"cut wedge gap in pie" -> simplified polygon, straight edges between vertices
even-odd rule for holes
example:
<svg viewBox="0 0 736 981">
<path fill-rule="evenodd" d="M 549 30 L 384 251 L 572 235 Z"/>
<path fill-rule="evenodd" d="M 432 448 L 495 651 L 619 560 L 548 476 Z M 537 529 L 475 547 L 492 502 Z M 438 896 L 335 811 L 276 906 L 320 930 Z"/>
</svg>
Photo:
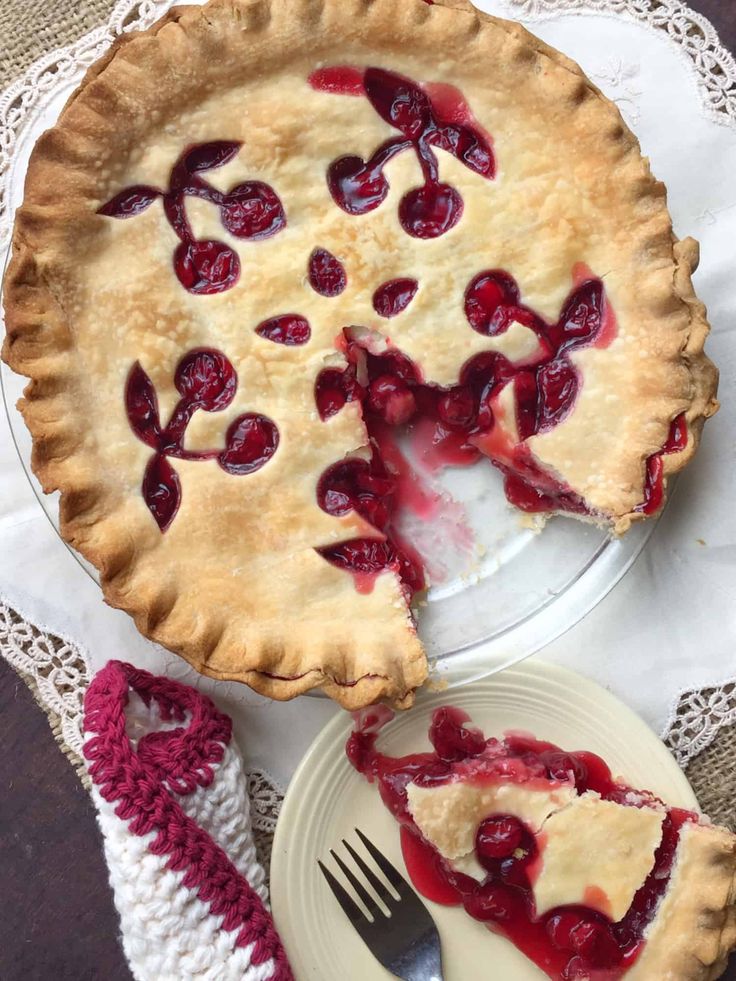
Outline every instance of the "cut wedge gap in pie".
<svg viewBox="0 0 736 981">
<path fill-rule="evenodd" d="M 495 465 L 510 503 L 525 513 L 563 513 L 620 532 L 662 508 L 668 479 L 694 456 L 705 419 L 715 411 L 716 371 L 703 352 L 708 322 L 691 284 L 698 246 L 674 236 L 663 191 L 617 111 L 572 62 L 514 24 L 481 14 L 464 2 L 365 0 L 213 0 L 203 7 L 177 8 L 142 35 L 125 35 L 91 71 L 32 155 L 5 285 L 7 363 L 31 379 L 20 407 L 34 439 L 33 466 L 46 492 L 61 491 L 61 534 L 98 568 L 107 602 L 132 614 L 140 630 L 212 677 L 239 680 L 274 698 L 289 698 L 319 685 L 349 709 L 383 699 L 408 707 L 428 670 L 409 602 L 427 586 L 426 564 L 396 518 L 414 481 L 396 448 L 397 432 L 407 433 L 427 466 Z"/>
<path fill-rule="evenodd" d="M 356 727 L 345 747 L 351 764 L 376 786 L 383 802 L 400 825 L 403 856 L 414 887 L 428 899 L 443 905 L 463 906 L 468 914 L 511 942 L 553 981 L 711 981 L 720 975 L 736 942 L 736 836 L 693 812 L 669 807 L 648 791 L 634 789 L 614 777 L 604 760 L 590 752 L 568 752 L 525 733 L 513 732 L 488 740 L 463 711 L 450 706 L 435 710 L 429 731 L 432 751 L 394 758 L 376 748 L 380 730 L 393 716 L 383 706 L 356 713 Z"/>
</svg>

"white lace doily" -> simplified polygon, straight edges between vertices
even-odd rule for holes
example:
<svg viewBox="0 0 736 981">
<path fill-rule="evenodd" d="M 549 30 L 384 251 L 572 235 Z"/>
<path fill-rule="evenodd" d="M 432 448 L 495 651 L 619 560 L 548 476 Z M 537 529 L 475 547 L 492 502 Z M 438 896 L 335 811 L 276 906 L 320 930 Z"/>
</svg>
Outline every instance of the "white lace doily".
<svg viewBox="0 0 736 981">
<path fill-rule="evenodd" d="M 686 474 L 665 519 L 678 532 L 663 544 L 661 526 L 635 570 L 587 620 L 544 654 L 594 676 L 616 691 L 662 731 L 682 765 L 709 746 L 723 727 L 736 723 L 736 671 L 733 636 L 714 644 L 702 640 L 714 617 L 705 592 L 692 600 L 694 611 L 673 627 L 667 620 L 678 603 L 667 605 L 670 592 L 678 596 L 688 581 L 706 575 L 719 580 L 721 614 L 731 600 L 722 580 L 728 566 L 734 568 L 731 538 L 709 542 L 707 562 L 698 551 L 706 536 L 682 500 L 694 486 L 705 488 L 697 505 L 706 516 L 729 498 L 734 479 L 709 432 L 693 482 Z M 691 98 L 677 70 L 697 93 L 696 113 L 711 126 L 708 137 L 719 144 L 707 182 L 693 182 L 691 174 L 674 163 L 662 148 L 664 130 L 653 126 L 641 136 L 658 172 L 669 184 L 675 217 L 688 231 L 713 243 L 736 241 L 736 194 L 721 149 L 736 149 L 736 64 L 707 20 L 676 0 L 479 0 L 483 9 L 529 22 L 547 41 L 570 52 L 620 108 L 632 125 L 655 117 L 671 131 L 666 100 L 675 85 L 678 103 Z M 91 671 L 110 656 L 124 656 L 211 690 L 211 683 L 194 674 L 181 662 L 142 640 L 124 615 L 103 608 L 97 587 L 83 576 L 48 525 L 23 478 L 5 421 L 0 419 L 0 552 L 9 557 L 0 573 L 0 652 L 14 667 L 33 680 L 41 703 L 56 717 L 66 746 L 78 752 L 81 698 Z M 82 74 L 122 32 L 149 26 L 172 5 L 171 0 L 120 0 L 108 22 L 74 44 L 43 57 L 0 97 L 0 255 L 9 240 L 13 211 L 22 194 L 22 176 L 39 120 L 59 108 Z M 252 776 L 256 827 L 266 835 L 273 830 L 281 790 L 267 772 L 273 770 L 285 782 L 308 742 L 335 709 L 324 701 L 301 699 L 298 706 L 277 706 L 228 685 L 218 685 L 215 697 L 231 715 Z M 710 262 L 703 281 L 713 314 L 728 327 L 732 322 L 731 276 Z M 651 78 L 652 62 L 665 63 L 676 64 L 666 86 Z M 736 427 L 729 406 L 708 429 L 732 433 Z M 733 350 L 722 343 L 715 355 L 727 371 L 736 371 Z M 637 644 L 647 647 L 647 659 L 630 657 Z M 661 92 L 661 111 L 644 97 Z M 598 44 L 596 57 L 589 56 L 587 38 Z M 576 21 L 586 15 L 584 32 Z M 688 629 L 690 648 L 682 647 Z M 718 537 L 708 525 L 707 537 Z M 673 685 L 669 677 L 687 680 Z"/>
</svg>

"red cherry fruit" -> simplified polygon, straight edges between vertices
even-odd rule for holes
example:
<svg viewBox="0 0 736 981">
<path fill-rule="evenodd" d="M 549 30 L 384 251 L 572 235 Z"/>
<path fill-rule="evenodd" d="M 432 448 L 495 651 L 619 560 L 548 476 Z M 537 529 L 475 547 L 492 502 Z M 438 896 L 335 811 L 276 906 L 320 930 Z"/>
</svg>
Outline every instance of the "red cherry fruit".
<svg viewBox="0 0 736 981">
<path fill-rule="evenodd" d="M 597 968 L 609 968 L 617 964 L 621 958 L 621 952 L 612 935 L 608 925 L 592 920 L 583 920 L 571 929 L 570 934 L 573 949 L 587 964 Z"/>
<path fill-rule="evenodd" d="M 520 291 L 514 278 L 502 270 L 490 270 L 478 274 L 470 283 L 465 294 L 465 314 L 472 328 L 483 335 L 493 336 L 509 325 L 499 314 L 503 307 L 519 305 Z"/>
<path fill-rule="evenodd" d="M 310 255 L 308 263 L 308 278 L 310 285 L 315 292 L 326 297 L 335 297 L 343 292 L 347 284 L 347 276 L 344 266 L 337 257 L 324 248 L 315 248 Z"/>
<path fill-rule="evenodd" d="M 464 898 L 464 906 L 467 912 L 474 918 L 483 922 L 492 921 L 502 924 L 512 921 L 518 917 L 524 910 L 524 902 L 522 896 L 515 890 L 508 886 L 486 881 L 473 893 Z"/>
<path fill-rule="evenodd" d="M 311 329 L 307 319 L 297 314 L 284 314 L 264 321 L 255 328 L 255 332 L 261 337 L 270 341 L 287 346 L 298 346 L 306 344 L 309 340 L 311 335 Z"/>
<path fill-rule="evenodd" d="M 436 408 L 439 418 L 448 428 L 458 431 L 465 431 L 470 427 L 475 419 L 477 409 L 476 400 L 471 389 L 466 386 L 458 386 L 444 393 L 438 400 Z"/>
<path fill-rule="evenodd" d="M 261 240 L 275 235 L 286 226 L 286 218 L 282 204 L 277 194 L 269 185 L 258 181 L 248 181 L 234 187 L 224 196 L 220 205 L 221 220 L 226 229 L 236 237 L 252 240 Z"/>
<path fill-rule="evenodd" d="M 489 859 L 494 860 L 508 858 L 521 846 L 525 831 L 524 827 L 518 819 L 510 815 L 494 815 L 481 822 L 476 834 L 476 851 L 480 859 Z"/>
<path fill-rule="evenodd" d="M 391 425 L 402 425 L 408 422 L 415 413 L 417 408 L 415 399 L 411 390 L 402 380 L 392 375 L 381 375 L 370 383 L 367 402 L 369 409 L 379 415 Z"/>
<path fill-rule="evenodd" d="M 552 750 L 541 752 L 539 759 L 544 765 L 550 779 L 567 783 L 572 777 L 579 793 L 584 793 L 587 788 L 588 769 L 584 762 L 576 754 Z"/>
<path fill-rule="evenodd" d="M 224 243 L 212 240 L 183 242 L 178 245 L 174 253 L 174 269 L 177 277 L 181 283 L 189 292 L 199 295 L 215 294 L 228 290 L 237 282 L 240 272 L 240 262 L 236 253 Z"/>
<path fill-rule="evenodd" d="M 572 935 L 573 929 L 581 923 L 581 913 L 573 910 L 565 910 L 552 915 L 546 920 L 545 927 L 548 936 L 555 947 L 561 950 L 573 950 Z"/>
<path fill-rule="evenodd" d="M 467 719 L 464 713 L 460 714 L 450 707 L 442 707 L 433 713 L 432 720 L 429 731 L 429 738 L 439 757 L 445 762 L 453 762 L 480 755 L 486 747 L 486 741 L 484 735 L 478 728 L 466 725 Z"/>
<path fill-rule="evenodd" d="M 380 169 L 368 167 L 360 156 L 348 155 L 335 160 L 328 169 L 328 186 L 331 194 L 338 206 L 351 215 L 363 215 L 377 208 L 385 199 L 389 190 L 389 184 Z"/>
<path fill-rule="evenodd" d="M 226 448 L 219 454 L 218 461 L 221 467 L 229 473 L 235 475 L 243 475 L 251 473 L 259 469 L 267 463 L 275 453 L 279 443 L 279 433 L 275 424 L 265 416 L 255 413 L 247 413 L 236 418 L 229 427 L 226 436 Z"/>
<path fill-rule="evenodd" d="M 237 387 L 237 375 L 231 363 L 223 353 L 215 349 L 199 348 L 188 352 L 179 362 L 175 370 L 174 381 L 175 387 L 182 397 L 196 404 L 197 407 L 209 412 L 223 410 L 233 401 Z"/>
<path fill-rule="evenodd" d="M 396 350 L 390 350 L 379 356 L 369 356 L 369 369 L 371 377 L 374 378 L 381 374 L 393 375 L 409 384 L 421 382 L 421 377 L 417 367 L 409 357 Z"/>
<path fill-rule="evenodd" d="M 398 278 L 384 283 L 373 293 L 373 308 L 379 316 L 386 318 L 395 317 L 406 309 L 413 299 L 418 289 L 418 283 L 415 279 L 407 278 Z"/>
<path fill-rule="evenodd" d="M 402 226 L 409 235 L 421 239 L 432 239 L 443 235 L 458 223 L 462 214 L 464 205 L 460 195 L 452 186 L 438 182 L 428 184 L 408 191 L 401 200 L 399 206 L 399 218 Z"/>
</svg>

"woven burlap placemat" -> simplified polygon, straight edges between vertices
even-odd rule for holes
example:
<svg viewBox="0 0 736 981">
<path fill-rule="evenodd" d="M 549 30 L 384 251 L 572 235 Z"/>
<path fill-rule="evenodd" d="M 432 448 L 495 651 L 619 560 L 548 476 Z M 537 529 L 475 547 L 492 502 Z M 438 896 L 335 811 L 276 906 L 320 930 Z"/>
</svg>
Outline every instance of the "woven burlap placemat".
<svg viewBox="0 0 736 981">
<path fill-rule="evenodd" d="M 36 60 L 46 53 L 70 43 L 96 27 L 106 23 L 117 0 L 0 0 L 0 90 L 4 89 Z"/>
<path fill-rule="evenodd" d="M 0 0 L 0 90 L 4 89 L 42 55 L 72 42 L 94 28 L 106 23 L 117 0 Z M 713 743 L 689 763 L 686 772 L 703 809 L 715 821 L 736 828 L 736 725 L 722 729 Z M 83 777 L 84 773 L 83 761 L 66 746 L 60 732 L 58 718 L 50 717 L 49 721 L 59 744 Z M 21 673 L 23 679 L 36 695 L 34 679 Z"/>
</svg>

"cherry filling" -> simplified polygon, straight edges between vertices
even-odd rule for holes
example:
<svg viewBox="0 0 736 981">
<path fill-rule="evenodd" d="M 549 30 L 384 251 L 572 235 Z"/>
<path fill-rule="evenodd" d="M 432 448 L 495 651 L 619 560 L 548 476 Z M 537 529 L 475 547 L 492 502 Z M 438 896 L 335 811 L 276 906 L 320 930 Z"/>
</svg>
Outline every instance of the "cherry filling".
<svg viewBox="0 0 736 981">
<path fill-rule="evenodd" d="M 161 424 L 156 391 L 152 381 L 138 361 L 129 372 L 125 392 L 125 406 L 130 425 L 137 438 L 155 450 L 146 467 L 142 484 L 142 495 L 162 534 L 168 529 L 181 504 L 182 490 L 179 477 L 169 461 L 169 457 L 193 461 L 217 460 L 220 467 L 232 475 L 244 475 L 258 470 L 270 460 L 278 447 L 279 433 L 275 424 L 265 416 L 255 413 L 245 413 L 234 419 L 227 430 L 224 449 L 188 450 L 183 445 L 187 427 L 195 411 L 216 412 L 226 409 L 234 399 L 238 384 L 235 369 L 225 355 L 214 349 L 200 348 L 189 351 L 180 361 L 175 370 L 174 383 L 180 397 L 166 426 Z"/>
<path fill-rule="evenodd" d="M 408 546 L 404 545 L 392 526 L 395 509 L 396 481 L 388 472 L 378 452 L 375 448 L 372 459 L 350 458 L 334 465 L 322 475 L 317 488 L 317 500 L 323 511 L 340 518 L 354 510 L 385 538 L 358 538 L 316 550 L 329 562 L 352 573 L 359 591 L 370 592 L 376 576 L 388 570 L 398 575 L 404 587 L 408 603 L 415 592 L 426 588 L 421 564 Z"/>
<path fill-rule="evenodd" d="M 439 237 L 455 226 L 463 213 L 463 202 L 458 190 L 439 180 L 439 164 L 434 148 L 439 148 L 451 154 L 469 169 L 487 179 L 495 178 L 496 166 L 490 138 L 475 121 L 462 95 L 450 86 L 420 85 L 396 73 L 373 67 L 361 70 L 348 66 L 334 66 L 314 71 L 308 79 L 315 90 L 329 93 L 365 97 L 381 118 L 402 134 L 385 142 L 366 160 L 356 155 L 345 155 L 332 162 L 328 170 L 327 181 L 330 192 L 337 205 L 350 215 L 364 215 L 380 206 L 388 194 L 390 184 L 383 170 L 396 155 L 410 149 L 416 154 L 423 176 L 423 184 L 408 191 L 399 202 L 399 220 L 405 231 L 414 238 L 427 239 Z"/>
<path fill-rule="evenodd" d="M 590 346 L 608 347 L 616 334 L 616 322 L 601 281 L 580 265 L 574 271 L 575 285 L 555 322 L 549 323 L 522 302 L 519 286 L 510 274 L 498 269 L 482 271 L 471 280 L 465 292 L 464 309 L 469 324 L 477 332 L 490 337 L 502 335 L 517 323 L 535 333 L 538 347 L 526 360 L 514 364 L 497 351 L 477 354 L 462 367 L 456 384 L 445 388 L 424 381 L 418 366 L 401 351 L 388 346 L 381 354 L 369 349 L 352 328 L 346 328 L 339 344 L 348 366 L 326 368 L 317 376 L 314 399 L 321 419 L 327 421 L 350 402 L 359 402 L 373 452 L 374 465 L 386 473 L 389 466 L 380 459 L 385 427 L 405 427 L 419 456 L 429 469 L 473 464 L 485 455 L 503 474 L 507 500 L 526 513 L 564 512 L 589 515 L 587 502 L 536 461 L 527 443 L 530 437 L 550 432 L 572 412 L 583 381 L 570 357 L 574 351 Z M 650 515 L 663 504 L 662 455 L 683 449 L 688 442 L 684 416 L 677 417 L 663 450 L 648 461 L 644 503 L 638 509 Z M 418 287 L 413 279 L 396 279 L 383 284 L 373 296 L 374 309 L 383 317 L 395 316 L 409 305 Z M 320 553 L 346 570 L 359 555 L 355 542 L 352 549 Z M 383 553 L 369 545 L 371 569 L 381 560 Z M 512 409 L 501 397 L 508 386 L 512 386 Z M 385 553 L 387 565 L 396 568 L 396 554 L 390 550 Z M 390 535 L 387 522 L 373 525 Z M 350 505 L 371 523 L 371 516 Z M 332 513 L 318 494 L 320 506 Z M 424 578 L 412 575 L 413 583 Z"/>
<path fill-rule="evenodd" d="M 648 458 L 646 465 L 645 488 L 644 501 L 635 509 L 646 515 L 654 514 L 661 507 L 664 496 L 664 471 L 663 456 L 669 454 L 682 451 L 687 447 L 688 437 L 685 415 L 681 414 L 672 421 L 668 438 L 661 451 Z"/>
<path fill-rule="evenodd" d="M 98 214 L 120 219 L 130 218 L 143 213 L 158 197 L 162 198 L 165 216 L 180 241 L 173 254 L 174 271 L 181 284 L 191 293 L 204 295 L 220 293 L 234 286 L 240 276 L 240 261 L 236 252 L 225 243 L 215 240 L 196 240 L 187 217 L 185 203 L 186 197 L 198 197 L 218 207 L 222 224 L 233 236 L 252 241 L 264 239 L 276 234 L 286 226 L 286 217 L 279 197 L 269 185 L 259 181 L 248 181 L 235 186 L 228 192 L 219 191 L 200 176 L 204 172 L 221 167 L 235 158 L 242 144 L 238 141 L 215 141 L 189 147 L 172 167 L 168 188 L 164 191 L 147 185 L 137 185 L 126 188 L 98 209 Z"/>
<path fill-rule="evenodd" d="M 381 456 L 385 427 L 407 427 L 428 466 L 470 465 L 485 455 L 504 473 L 506 494 L 512 504 L 528 512 L 561 511 L 588 513 L 584 502 L 536 463 L 524 442 L 530 436 L 550 430 L 570 413 L 581 382 L 565 351 L 596 342 L 604 320 L 604 288 L 586 280 L 568 299 L 559 322 L 550 326 L 521 303 L 517 282 L 508 274 L 494 269 L 473 278 L 466 291 L 465 310 L 470 325 L 486 335 L 502 333 L 516 321 L 532 328 L 539 338 L 539 352 L 530 364 L 514 365 L 497 352 L 477 354 L 462 368 L 457 385 L 445 388 L 424 382 L 417 366 L 404 353 L 392 348 L 374 354 L 346 328 L 342 343 L 348 366 L 324 368 L 315 381 L 315 400 L 320 417 L 326 421 L 351 402 L 360 402 L 371 445 L 373 473 L 390 482 L 391 476 Z M 379 573 L 381 567 L 399 571 L 410 594 L 424 587 L 419 560 L 410 554 L 406 543 L 397 543 L 390 526 L 395 509 L 394 491 L 376 483 L 371 490 L 341 495 L 340 511 L 334 510 L 337 497 L 326 495 L 321 488 L 344 472 L 345 464 L 338 464 L 324 474 L 316 495 L 322 509 L 339 516 L 353 509 L 387 537 L 388 545 L 380 550 L 373 539 L 358 539 L 348 546 L 319 550 L 326 559 L 363 577 L 360 588 L 365 588 L 365 572 Z M 381 316 L 393 316 L 405 309 L 417 290 L 416 280 L 402 279 L 385 282 L 373 296 L 374 307 Z M 497 426 L 497 398 L 508 383 L 514 386 L 517 440 L 513 440 Z M 362 461 L 351 461 L 362 473 L 370 465 Z"/>
<path fill-rule="evenodd" d="M 461 710 L 445 706 L 435 711 L 428 736 L 434 751 L 395 758 L 380 753 L 376 747 L 379 730 L 391 716 L 375 709 L 363 714 L 347 742 L 346 753 L 353 767 L 377 785 L 383 802 L 401 825 L 401 842 L 406 867 L 416 888 L 430 900 L 448 905 L 463 905 L 468 913 L 508 939 L 554 981 L 597 978 L 616 981 L 633 965 L 645 945 L 644 934 L 668 886 L 682 825 L 698 819 L 694 813 L 675 809 L 668 810 L 652 868 L 622 920 L 615 924 L 594 909 L 582 905 L 555 908 L 537 918 L 532 889 L 535 862 L 543 845 L 543 833 L 538 837 L 516 816 L 501 813 L 488 815 L 477 828 L 474 854 L 487 874 L 481 882 L 452 868 L 421 834 L 409 812 L 407 790 L 409 782 L 428 787 L 461 779 L 482 783 L 531 783 L 536 780 L 552 781 L 554 785 L 574 783 L 579 793 L 591 790 L 623 806 L 663 805 L 648 792 L 636 792 L 615 780 L 605 762 L 593 753 L 564 751 L 550 743 L 511 733 L 502 740 L 485 738 Z"/>
</svg>

